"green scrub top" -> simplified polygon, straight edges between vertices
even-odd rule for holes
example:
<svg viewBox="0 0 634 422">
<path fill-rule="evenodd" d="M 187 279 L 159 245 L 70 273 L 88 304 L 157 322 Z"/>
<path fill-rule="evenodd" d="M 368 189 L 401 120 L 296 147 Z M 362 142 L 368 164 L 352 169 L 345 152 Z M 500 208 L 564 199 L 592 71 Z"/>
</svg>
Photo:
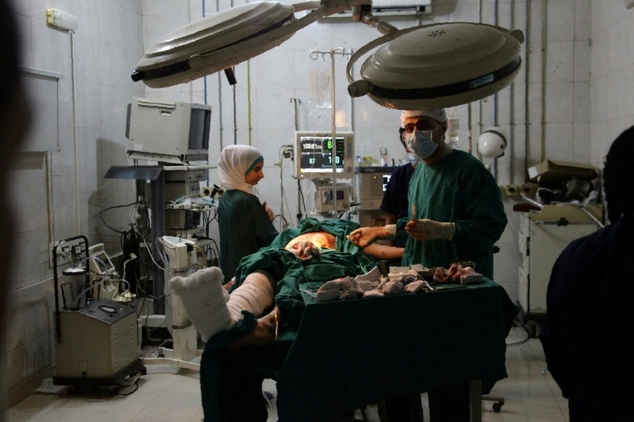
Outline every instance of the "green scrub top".
<svg viewBox="0 0 634 422">
<path fill-rule="evenodd" d="M 408 237 L 403 256 L 403 265 L 421 264 L 429 268 L 441 266 L 448 269 L 452 263 L 463 261 L 472 261 L 476 263 L 475 270 L 488 278 L 493 278 L 493 245 L 501 236 L 507 223 L 499 187 L 491 174 L 478 159 L 463 151 L 454 150 L 441 161 L 431 165 L 423 163 L 417 165 L 409 186 L 410 220 L 412 210 L 411 203 L 416 204 L 416 219 L 425 218 L 441 222 L 454 222 L 456 229 L 452 240 L 419 241 Z M 401 219 L 398 225 L 399 229 L 403 228 L 407 220 Z"/>
<path fill-rule="evenodd" d="M 256 252 L 262 247 L 269 246 L 278 233 L 259 200 L 256 196 L 239 190 L 228 190 L 221 197 L 218 208 L 218 216 L 220 244 L 220 266 L 226 281 L 230 280 L 234 275 L 240 261 L 243 257 Z"/>
</svg>

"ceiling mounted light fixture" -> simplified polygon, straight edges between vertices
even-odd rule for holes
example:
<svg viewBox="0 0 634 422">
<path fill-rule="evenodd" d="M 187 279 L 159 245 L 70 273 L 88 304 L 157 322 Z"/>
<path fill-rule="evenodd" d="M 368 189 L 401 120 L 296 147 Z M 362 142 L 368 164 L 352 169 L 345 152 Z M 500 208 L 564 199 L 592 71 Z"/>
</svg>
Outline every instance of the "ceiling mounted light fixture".
<svg viewBox="0 0 634 422">
<path fill-rule="evenodd" d="M 368 43 L 353 54 L 347 68 L 348 92 L 353 98 L 366 95 L 382 106 L 399 109 L 416 109 L 427 106 L 448 107 L 463 104 L 484 98 L 509 85 L 521 67 L 520 46 L 525 40 L 521 30 L 510 31 L 497 26 L 464 22 L 430 24 L 399 30 L 371 14 L 371 0 L 322 0 L 289 5 L 263 1 L 245 4 L 227 9 L 181 27 L 170 33 L 149 48 L 137 65 L 131 76 L 134 81 L 143 81 L 148 87 L 159 88 L 187 82 L 223 70 L 232 85 L 235 81 L 232 67 L 283 43 L 297 31 L 323 17 L 353 8 L 353 20 L 375 27 L 383 36 Z M 355 81 L 351 74 L 353 64 L 374 49 L 378 50 L 363 63 L 360 70 L 362 79 Z M 298 20 L 294 13 L 305 10 L 310 11 Z"/>
<path fill-rule="evenodd" d="M 142 81 L 147 85 L 154 88 L 166 87 L 191 81 L 219 71 L 224 70 L 231 84 L 235 83 L 232 66 L 252 58 L 279 45 L 288 39 L 298 30 L 323 17 L 355 7 L 370 7 L 370 0 L 323 0 L 290 5 L 263 1 L 240 5 L 214 13 L 204 18 L 181 27 L 166 35 L 147 50 L 131 75 L 133 81 Z M 301 18 L 296 19 L 294 13 L 302 10 L 313 10 Z"/>
<path fill-rule="evenodd" d="M 508 86 L 518 73 L 521 65 L 520 46 L 525 39 L 521 30 L 510 31 L 500 27 L 478 23 L 456 22 L 425 25 L 400 31 L 396 34 L 389 34 L 370 43 L 357 51 L 348 64 L 349 93 L 353 98 L 366 95 L 382 106 L 398 109 L 418 109 L 424 107 L 449 107 L 464 104 L 484 98 Z M 352 67 L 359 58 L 380 45 L 383 45 L 363 63 L 360 69 L 362 80 L 355 81 L 351 74 Z"/>
</svg>

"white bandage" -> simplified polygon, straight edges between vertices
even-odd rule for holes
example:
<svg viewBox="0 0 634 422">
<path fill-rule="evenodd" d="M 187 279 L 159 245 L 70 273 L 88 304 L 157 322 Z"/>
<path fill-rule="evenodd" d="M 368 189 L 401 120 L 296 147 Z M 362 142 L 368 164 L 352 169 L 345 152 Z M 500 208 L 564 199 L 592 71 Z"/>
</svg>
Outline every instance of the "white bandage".
<svg viewBox="0 0 634 422">
<path fill-rule="evenodd" d="M 274 286 L 265 274 L 259 272 L 255 272 L 248 275 L 242 284 L 231 293 L 227 306 L 232 319 L 239 320 L 243 318 L 242 311 L 245 310 L 250 312 L 256 317 L 262 316 L 265 310 L 273 305 L 274 301 Z"/>
<path fill-rule="evenodd" d="M 180 298 L 187 314 L 194 326 L 205 342 L 215 334 L 229 329 L 235 324 L 236 319 L 231 317 L 225 304 L 230 297 L 223 285 L 224 278 L 221 270 L 217 267 L 207 267 L 187 277 L 176 276 L 169 280 L 169 285 L 173 293 Z"/>
<path fill-rule="evenodd" d="M 232 328 L 238 320 L 243 319 L 242 310 L 247 310 L 257 317 L 261 316 L 266 308 L 272 306 L 274 299 L 274 288 L 266 275 L 256 272 L 248 275 L 244 282 L 229 295 L 227 291 L 222 285 L 224 278 L 221 270 L 217 267 L 207 267 L 187 277 L 173 277 L 169 282 L 172 291 L 179 296 L 188 315 L 197 331 L 205 342 L 215 334 Z"/>
<path fill-rule="evenodd" d="M 397 226 L 396 224 L 391 224 L 384 226 L 384 228 L 388 234 L 389 235 L 392 237 L 394 237 L 396 236 Z"/>
</svg>

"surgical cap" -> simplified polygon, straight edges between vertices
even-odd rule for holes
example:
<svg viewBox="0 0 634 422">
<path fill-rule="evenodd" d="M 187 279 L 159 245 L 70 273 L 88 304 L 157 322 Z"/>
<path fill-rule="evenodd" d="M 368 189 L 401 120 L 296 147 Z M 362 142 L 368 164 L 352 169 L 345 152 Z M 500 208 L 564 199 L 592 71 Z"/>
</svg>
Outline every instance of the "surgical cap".
<svg viewBox="0 0 634 422">
<path fill-rule="evenodd" d="M 255 167 L 259 163 L 263 162 L 263 156 L 256 148 L 245 145 L 231 145 L 226 147 L 222 150 L 220 158 L 218 162 L 218 169 L 220 181 L 224 188 L 229 190 L 234 189 L 240 190 L 248 193 L 252 193 L 252 186 L 245 181 L 245 175 Z"/>
<path fill-rule="evenodd" d="M 404 110 L 401 114 L 401 127 L 405 128 L 405 122 L 407 118 L 416 117 L 428 117 L 433 119 L 439 122 L 447 122 L 446 111 L 442 108 L 425 108 L 418 110 Z"/>
</svg>

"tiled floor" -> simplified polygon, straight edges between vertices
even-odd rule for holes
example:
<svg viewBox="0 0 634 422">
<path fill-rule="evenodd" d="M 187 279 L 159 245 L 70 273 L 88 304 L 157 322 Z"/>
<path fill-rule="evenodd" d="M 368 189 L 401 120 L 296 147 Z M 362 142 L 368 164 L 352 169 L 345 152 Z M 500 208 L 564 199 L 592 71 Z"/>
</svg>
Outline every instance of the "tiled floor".
<svg viewBox="0 0 634 422">
<path fill-rule="evenodd" d="M 56 393 L 44 387 L 44 392 L 36 393 L 9 409 L 5 415 L 6 421 L 89 422 L 165 422 L 182 421 L 199 422 L 202 418 L 198 377 L 197 372 L 164 365 L 147 365 L 148 374 L 138 379 L 138 389 L 133 392 L 133 386 L 118 391 L 123 395 L 104 397 L 85 397 Z M 505 397 L 505 403 L 499 413 L 494 412 L 490 402 L 483 402 L 483 422 L 503 421 L 521 422 L 525 421 L 556 422 L 568 421 L 567 403 L 551 376 L 546 372 L 542 348 L 538 339 L 527 339 L 526 331 L 516 326 L 507 339 L 507 369 L 509 377 L 498 382 L 491 393 Z M 379 422 L 375 406 L 368 406 L 367 415 L 371 422 Z M 274 383 L 266 381 L 265 390 L 274 392 Z M 274 406 L 268 421 L 276 421 Z M 425 418 L 429 420 L 427 412 Z"/>
</svg>

